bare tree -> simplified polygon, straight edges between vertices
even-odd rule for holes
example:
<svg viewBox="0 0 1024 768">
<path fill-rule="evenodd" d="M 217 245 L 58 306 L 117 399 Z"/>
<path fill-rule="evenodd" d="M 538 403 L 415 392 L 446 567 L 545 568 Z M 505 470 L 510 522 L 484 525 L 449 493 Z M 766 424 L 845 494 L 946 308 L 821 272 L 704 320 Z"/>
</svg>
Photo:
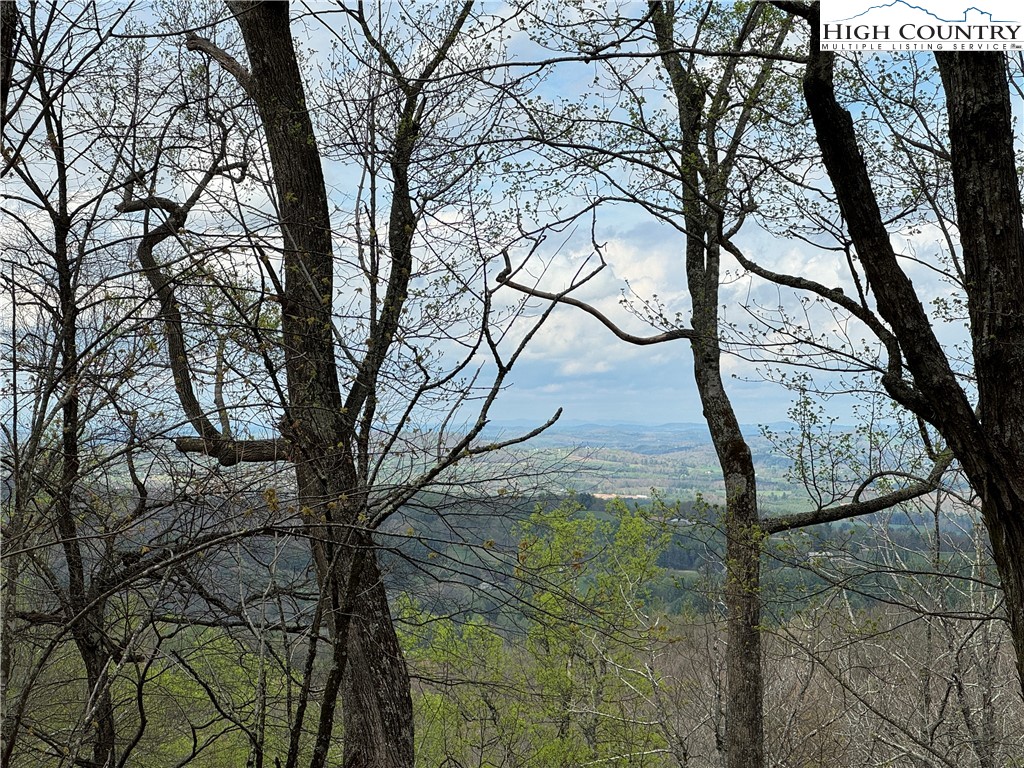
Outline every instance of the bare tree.
<svg viewBox="0 0 1024 768">
<path fill-rule="evenodd" d="M 1019 520 L 1021 492 L 1017 482 L 1021 463 L 1016 386 L 1021 315 L 1005 287 L 1019 283 L 1022 262 L 1019 181 L 1016 175 L 1006 58 L 996 53 L 936 55 L 948 119 L 948 149 L 941 145 L 942 137 L 935 132 L 919 151 L 926 152 L 952 175 L 959 245 L 950 241 L 963 258 L 962 283 L 969 319 L 972 370 L 977 389 L 975 405 L 970 389 L 959 380 L 955 363 L 938 339 L 919 295 L 892 245 L 877 189 L 865 161 L 865 151 L 850 114 L 839 101 L 835 88 L 836 55 L 818 50 L 816 6 L 777 2 L 778 6 L 807 20 L 811 29 L 808 64 L 803 79 L 804 95 L 827 172 L 865 284 L 859 299 L 847 302 L 832 290 L 800 284 L 864 319 L 882 343 L 887 356 L 880 381 L 891 397 L 937 430 L 962 465 L 979 498 L 1006 598 L 1007 617 L 1017 651 L 1019 671 L 1024 678 L 1024 583 L 1019 556 L 1024 540 Z M 781 284 L 798 286 L 794 277 L 775 274 Z"/>
<path fill-rule="evenodd" d="M 1012 753 L 1020 738 L 1013 680 L 1005 677 L 1013 662 L 1012 643 L 996 612 L 1001 598 L 984 545 L 985 532 L 967 485 L 959 471 L 949 471 L 943 481 L 943 489 L 871 516 L 816 531 L 794 531 L 774 537 L 765 550 L 770 561 L 784 566 L 781 589 L 766 591 L 766 691 L 771 705 L 765 728 L 775 761 L 789 765 L 830 753 L 837 764 L 872 765 L 900 759 L 912 764 L 991 765 L 1000 753 Z M 915 417 L 878 392 L 866 397 L 856 415 L 856 430 L 837 426 L 812 396 L 801 398 L 791 412 L 800 430 L 787 436 L 772 435 L 777 452 L 793 458 L 793 482 L 803 484 L 811 497 L 843 496 L 880 467 L 898 466 L 919 429 Z"/>
<path fill-rule="evenodd" d="M 190 33 L 185 44 L 221 65 L 255 106 L 265 138 L 279 240 L 254 237 L 251 228 L 242 233 L 242 246 L 258 253 L 268 295 L 282 308 L 280 335 L 243 318 L 255 348 L 267 350 L 265 375 L 276 391 L 279 437 L 257 440 L 236 438 L 210 417 L 191 383 L 196 366 L 187 349 L 186 312 L 174 274 L 154 258 L 155 249 L 179 233 L 208 183 L 234 166 L 219 150 L 189 199 L 179 202 L 155 195 L 127 195 L 119 208 L 125 214 L 144 212 L 147 224 L 136 252 L 160 305 L 169 362 L 183 412 L 197 435 L 176 440 L 180 451 L 213 455 L 221 464 L 289 460 L 297 471 L 294 510 L 303 517 L 315 561 L 321 601 L 318 617 L 329 634 L 329 662 L 309 765 L 325 765 L 333 739 L 336 702 L 342 702 L 346 766 L 412 765 L 413 728 L 408 676 L 393 624 L 373 534 L 394 512 L 464 459 L 498 449 L 502 443 L 476 444 L 509 369 L 538 323 L 514 340 L 493 304 L 494 288 L 485 283 L 490 231 L 470 210 L 460 242 L 432 241 L 440 212 L 479 170 L 481 158 L 473 146 L 451 141 L 444 111 L 458 106 L 455 89 L 473 81 L 460 70 L 487 51 L 470 37 L 472 3 L 420 17 L 438 36 L 419 39 L 411 53 L 398 52 L 363 6 L 341 7 L 331 21 L 349 26 L 346 36 L 328 23 L 327 29 L 345 40 L 362 38 L 359 63 L 366 83 L 338 96 L 357 121 L 362 179 L 350 238 L 356 257 L 340 268 L 323 171 L 327 142 L 318 141 L 292 36 L 289 8 L 281 3 L 230 3 L 229 8 L 242 33 L 248 66 L 210 39 Z M 298 764 L 309 690 L 305 687 L 293 723 L 286 765 Z M 412 297 L 431 294 L 421 286 L 428 269 L 437 270 L 444 291 L 418 307 Z M 439 369 L 436 345 L 446 334 L 456 356 Z M 474 305 L 459 321 L 458 337 L 445 327 L 467 300 Z M 382 186 L 390 186 L 386 213 L 378 209 Z M 455 151 L 469 156 L 448 166 L 438 164 Z M 431 408 L 441 426 L 417 423 Z M 434 312 L 417 330 L 415 313 Z M 489 367 L 487 383 L 477 379 L 483 364 Z M 276 353 L 283 359 L 283 377 L 278 375 Z M 355 279 L 363 284 L 346 294 Z"/>
<path fill-rule="evenodd" d="M 462 73 L 486 57 L 487 22 L 478 27 L 467 4 L 453 13 L 427 8 L 420 21 L 441 31 L 425 59 L 418 40 L 392 50 L 386 19 L 343 8 L 336 15 L 362 70 L 335 91 L 357 120 L 326 146 L 361 162 L 347 230 L 333 231 L 318 145 L 284 6 L 239 4 L 234 10 L 250 52 L 251 71 L 226 53 L 234 41 L 179 34 L 184 50 L 140 32 L 129 10 L 85 3 L 68 14 L 34 5 L 10 37 L 4 5 L 5 172 L 18 181 L 4 200 L 5 288 L 13 314 L 9 344 L 11 500 L 4 512 L 4 633 L 18 632 L 24 642 L 3 644 L 5 766 L 31 750 L 96 766 L 124 765 L 151 749 L 152 695 L 169 677 L 194 688 L 204 703 L 167 726 L 192 742 L 181 762 L 241 737 L 253 760 L 318 765 L 334 759 L 336 706 L 343 704 L 347 765 L 402 765 L 412 761 L 412 721 L 407 673 L 393 627 L 378 555 L 383 525 L 427 486 L 452 487 L 481 479 L 454 467 L 529 436 L 485 443 L 478 439 L 509 370 L 546 314 L 512 332 L 522 299 L 499 300 L 487 278 L 488 260 L 516 234 L 497 217 L 482 216 L 488 197 L 476 189 L 485 153 L 448 120 L 475 91 L 499 102 L 506 88 Z M 187 647 L 207 627 L 255 666 L 250 703 L 236 706 L 238 681 L 224 680 L 201 646 Z M 273 569 L 294 534 L 310 543 L 317 586 Z M 181 7 L 164 27 L 222 33 L 222 9 Z M 81 664 L 84 698 L 46 696 Z M 282 675 L 288 690 L 286 714 L 276 721 L 267 676 Z M 244 579 L 231 587 L 218 576 L 235 568 Z M 263 582 L 244 581 L 267 562 Z M 296 480 L 283 479 L 285 462 L 294 467 Z M 70 637 L 80 660 L 66 660 Z M 251 205 L 263 193 L 273 202 Z"/>
<path fill-rule="evenodd" d="M 726 764 L 735 767 L 765 764 L 762 705 L 760 554 L 766 535 L 869 513 L 933 491 L 950 460 L 936 454 L 932 470 L 903 488 L 865 498 L 833 498 L 804 514 L 762 519 L 758 513 L 755 467 L 721 373 L 724 344 L 719 314 L 725 255 L 742 255 L 731 241 L 747 218 L 760 174 L 749 159 L 757 156 L 756 138 L 775 117 L 768 94 L 780 88 L 778 64 L 800 59 L 787 46 L 793 24 L 761 3 L 737 15 L 710 3 L 689 7 L 652 1 L 644 18 L 628 23 L 608 24 L 620 37 L 581 36 L 580 53 L 587 61 L 597 51 L 630 105 L 629 119 L 602 115 L 606 139 L 543 137 L 553 150 L 597 166 L 603 188 L 598 202 L 627 201 L 642 207 L 683 235 L 685 279 L 691 305 L 689 326 L 654 299 L 638 298 L 636 312 L 662 332 L 647 338 L 628 333 L 609 317 L 569 294 L 599 273 L 605 262 L 557 294 L 519 280 L 510 263 L 503 280 L 526 293 L 583 309 L 630 344 L 652 344 L 687 338 L 693 352 L 695 381 L 725 481 L 725 505 L 721 519 L 726 538 L 728 627 L 726 723 L 723 745 Z M 658 62 L 672 96 L 670 119 L 648 110 L 643 76 L 627 67 L 644 56 Z M 650 28 L 648 40 L 637 31 Z M 864 480 L 866 489 L 877 477 Z"/>
<path fill-rule="evenodd" d="M 160 376 L 145 298 L 115 208 L 125 197 L 124 175 L 133 175 L 129 161 L 137 144 L 164 148 L 159 134 L 174 125 L 161 100 L 140 107 L 141 90 L 153 84 L 144 65 L 146 47 L 115 36 L 128 26 L 128 10 L 85 3 L 67 9 L 34 5 L 22 14 L 6 3 L 4 35 L 19 40 L 13 61 L 5 49 L 7 112 L 4 116 L 3 281 L 5 305 L 5 427 L 4 572 L 2 672 L 5 704 L 3 763 L 10 766 L 34 758 L 49 764 L 125 766 L 143 741 L 148 726 L 142 687 L 165 669 L 158 617 L 177 612 L 176 591 L 188 599 L 188 561 L 231 537 L 224 522 L 182 499 L 184 489 L 205 479 L 172 462 L 154 439 L 168 424 L 159 414 L 163 395 L 151 383 Z"/>
</svg>

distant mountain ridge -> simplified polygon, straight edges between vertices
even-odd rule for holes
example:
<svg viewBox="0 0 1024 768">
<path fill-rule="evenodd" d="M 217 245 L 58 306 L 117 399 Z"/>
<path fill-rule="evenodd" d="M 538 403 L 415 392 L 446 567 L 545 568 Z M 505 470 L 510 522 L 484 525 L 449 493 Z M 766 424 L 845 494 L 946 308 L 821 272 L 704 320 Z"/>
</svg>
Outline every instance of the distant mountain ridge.
<svg viewBox="0 0 1024 768">
<path fill-rule="evenodd" d="M 562 447 L 583 446 L 597 448 L 616 448 L 634 450 L 640 452 L 642 447 L 660 446 L 664 452 L 682 448 L 711 447 L 711 437 L 707 425 L 702 422 L 674 422 L 654 425 L 625 422 L 613 422 L 603 423 L 591 421 L 572 420 L 564 422 L 558 422 L 540 435 L 530 440 L 524 447 Z M 524 420 L 500 420 L 489 423 L 486 429 L 486 438 L 491 439 L 536 427 L 535 423 Z M 765 442 L 762 436 L 762 426 L 767 426 L 776 432 L 785 433 L 796 427 L 792 422 L 777 422 L 767 425 L 741 425 L 742 432 L 753 445 Z"/>
<path fill-rule="evenodd" d="M 658 424 L 600 423 L 589 421 L 558 422 L 540 435 L 513 448 L 514 464 L 521 469 L 523 461 L 536 462 L 538 466 L 560 467 L 564 489 L 600 495 L 646 496 L 653 492 L 671 500 L 692 500 L 699 497 L 717 503 L 724 499 L 724 481 L 707 425 L 702 422 L 682 422 Z M 758 468 L 758 490 L 764 507 L 783 512 L 804 504 L 805 491 L 794 486 L 788 475 L 790 459 L 778 453 L 771 441 L 762 435 L 762 425 L 741 425 Z M 499 420 L 489 424 L 483 437 L 485 441 L 511 437 L 538 426 L 525 420 Z M 783 421 L 766 425 L 773 433 L 784 434 L 797 428 L 794 423 Z"/>
</svg>

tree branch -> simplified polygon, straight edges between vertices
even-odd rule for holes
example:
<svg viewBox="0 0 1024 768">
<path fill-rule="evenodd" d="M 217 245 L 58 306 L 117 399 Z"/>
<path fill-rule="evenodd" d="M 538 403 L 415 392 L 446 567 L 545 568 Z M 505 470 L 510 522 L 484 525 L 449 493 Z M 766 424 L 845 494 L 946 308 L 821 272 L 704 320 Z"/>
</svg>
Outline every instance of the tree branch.
<svg viewBox="0 0 1024 768">
<path fill-rule="evenodd" d="M 975 446 L 987 446 L 987 440 L 966 392 L 960 384 L 908 274 L 901 268 L 882 214 L 851 115 L 837 100 L 834 81 L 835 57 L 833 52 L 819 50 L 818 29 L 819 7 L 810 5 L 807 18 L 811 28 L 810 57 L 803 79 L 804 98 L 810 113 L 823 163 L 833 184 L 838 205 L 875 298 L 878 312 L 898 338 L 916 389 L 891 370 L 881 380 L 892 397 L 937 426 L 970 470 L 977 470 Z"/>
<path fill-rule="evenodd" d="M 619 339 L 638 346 L 651 345 L 683 338 L 692 339 L 695 335 L 693 330 L 688 328 L 675 329 L 647 337 L 637 336 L 623 330 L 604 314 L 591 305 L 567 295 L 568 292 L 576 288 L 579 284 L 572 286 L 565 291 L 557 294 L 545 291 L 516 282 L 511 279 L 512 269 L 508 254 L 504 254 L 506 266 L 496 277 L 497 282 L 527 295 L 556 303 L 569 305 L 582 310 L 597 319 Z M 596 272 L 586 278 L 592 277 Z"/>
<path fill-rule="evenodd" d="M 499 450 L 524 443 L 539 435 L 555 424 L 564 412 L 561 406 L 546 422 L 526 433 L 518 435 L 514 437 L 490 443 L 478 447 L 468 448 L 467 453 L 472 456 L 478 455 Z"/>
<path fill-rule="evenodd" d="M 904 377 L 903 352 L 898 338 L 872 310 L 845 294 L 841 288 L 831 288 L 807 278 L 775 272 L 764 267 L 749 259 L 721 230 L 722 223 L 720 219 L 718 237 L 723 248 L 735 258 L 745 270 L 776 284 L 815 294 L 831 302 L 848 312 L 866 325 L 884 345 L 888 358 L 885 372 L 882 376 L 882 384 L 893 399 L 927 421 L 932 422 L 936 418 L 931 404 L 915 385 Z"/>
<path fill-rule="evenodd" d="M 860 486 L 854 496 L 854 501 L 848 504 L 781 517 L 771 517 L 763 519 L 758 527 L 767 535 L 824 523 L 835 522 L 881 511 L 930 493 L 938 488 L 942 476 L 952 463 L 953 453 L 947 449 L 935 462 L 927 477 L 907 487 L 864 501 L 858 500 L 868 484 L 886 472 L 873 475 Z"/>
<path fill-rule="evenodd" d="M 244 462 L 286 461 L 292 459 L 292 452 L 287 441 L 283 439 L 242 440 L 226 439 L 204 439 L 200 437 L 177 437 L 174 442 L 177 449 L 183 453 L 197 453 L 215 457 L 222 466 L 230 466 Z"/>
<path fill-rule="evenodd" d="M 237 60 L 210 40 L 190 32 L 186 37 L 185 47 L 191 51 L 199 51 L 204 53 L 221 65 L 224 69 L 232 75 L 247 94 L 252 98 L 252 77 L 250 71 Z"/>
<path fill-rule="evenodd" d="M 164 197 L 156 196 L 151 196 L 143 199 L 135 199 L 131 200 L 127 199 L 123 202 L 115 205 L 115 210 L 121 213 L 128 213 L 153 210 L 158 209 L 163 210 L 171 214 L 176 214 L 181 210 L 181 206 L 174 201 Z"/>
</svg>

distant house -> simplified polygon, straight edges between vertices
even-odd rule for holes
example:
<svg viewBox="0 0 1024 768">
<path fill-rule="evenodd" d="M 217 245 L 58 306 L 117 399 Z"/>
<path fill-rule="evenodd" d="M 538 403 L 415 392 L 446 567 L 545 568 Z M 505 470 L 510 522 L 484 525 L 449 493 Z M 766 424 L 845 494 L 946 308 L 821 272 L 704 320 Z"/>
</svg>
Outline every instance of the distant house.
<svg viewBox="0 0 1024 768">
<path fill-rule="evenodd" d="M 809 551 L 807 554 L 807 559 L 809 562 L 820 561 L 826 561 L 830 562 L 839 559 L 844 559 L 845 556 L 839 553 L 829 550 L 821 550 L 819 551 Z"/>
</svg>

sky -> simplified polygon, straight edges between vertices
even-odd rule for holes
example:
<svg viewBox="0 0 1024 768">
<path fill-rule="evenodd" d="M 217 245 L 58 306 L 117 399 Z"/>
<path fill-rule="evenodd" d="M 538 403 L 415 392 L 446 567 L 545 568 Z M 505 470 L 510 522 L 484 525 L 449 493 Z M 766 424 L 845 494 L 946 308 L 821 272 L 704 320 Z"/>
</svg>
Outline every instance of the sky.
<svg viewBox="0 0 1024 768">
<path fill-rule="evenodd" d="M 543 423 L 560 407 L 565 421 L 650 424 L 702 421 L 703 417 L 692 373 L 692 362 L 688 341 L 680 340 L 639 348 L 618 340 L 594 318 L 572 307 L 559 307 L 533 340 L 512 372 L 491 413 L 492 420 Z M 622 308 L 620 301 L 625 290 L 640 298 L 656 295 L 671 315 L 678 312 L 684 322 L 689 320 L 689 304 L 681 262 L 683 239 L 679 232 L 634 209 L 612 207 L 601 213 L 596 240 L 603 243 L 608 268 L 573 295 L 590 303 L 634 334 L 651 333 L 651 328 Z M 726 386 L 741 424 L 762 424 L 786 420 L 794 393 L 765 378 L 768 370 L 727 354 L 722 362 Z M 755 260 L 789 273 L 810 277 L 830 286 L 854 290 L 835 257 L 815 253 L 795 239 L 779 240 L 750 222 L 739 240 Z M 592 253 L 589 231 L 552 244 L 538 254 L 541 264 L 532 271 L 543 274 L 542 289 L 562 290 Z M 799 304 L 790 294 L 765 283 L 744 278 L 726 282 L 721 297 L 725 318 L 743 324 L 748 320 L 741 307 L 750 301 L 767 307 L 781 303 L 798 310 Z M 310 89 L 315 91 L 334 38 L 315 17 L 308 17 L 294 28 L 304 41 Z M 560 69 L 536 91 L 540 97 L 554 98 L 586 86 L 595 68 L 580 65 Z M 912 267 L 912 276 L 924 295 L 943 295 L 949 291 L 938 276 L 924 266 Z M 942 235 L 925 225 L 906 239 L 919 255 L 933 253 Z M 325 164 L 328 184 L 340 192 L 339 201 L 359 180 L 335 163 Z M 531 61 L 542 55 L 522 34 L 514 31 L 507 42 L 512 55 Z M 853 401 L 836 398 L 828 405 L 842 418 L 848 417 Z M 334 23 L 342 19 L 338 13 L 325 17 Z M 735 271 L 738 266 L 726 259 L 725 268 Z M 959 340 L 954 329 L 946 339 L 951 342 Z"/>
<path fill-rule="evenodd" d="M 645 347 L 632 346 L 614 337 L 600 322 L 574 307 L 559 307 L 532 341 L 508 378 L 509 384 L 490 412 L 493 420 L 543 422 L 561 407 L 563 420 L 606 423 L 617 422 L 656 424 L 704 420 L 693 377 L 691 353 L 686 339 Z M 600 275 L 572 295 L 591 304 L 629 331 L 643 336 L 656 332 L 619 305 L 625 289 L 644 299 L 656 294 L 671 313 L 680 312 L 682 320 L 689 321 L 689 304 L 681 262 L 683 239 L 677 230 L 658 223 L 647 214 L 621 206 L 604 209 L 597 225 L 608 266 Z M 762 379 L 756 367 L 729 356 L 723 362 L 724 373 L 740 422 L 754 424 L 785 420 L 792 398 L 788 391 Z M 579 232 L 564 242 L 554 237 L 537 256 L 538 263 L 530 272 L 544 275 L 540 287 L 550 291 L 564 290 L 592 251 L 589 232 Z M 536 92 L 543 98 L 558 99 L 588 87 L 596 69 L 590 65 L 562 65 Z M 507 44 L 512 58 L 530 61 L 549 56 L 521 33 L 513 30 Z M 303 22 L 314 57 L 330 49 L 328 39 L 313 16 Z M 339 191 L 355 181 L 341 167 L 328 167 L 328 182 Z M 750 286 L 743 282 L 723 288 L 723 303 L 749 297 Z M 337 16 L 327 16 L 327 24 L 340 21 Z"/>
<path fill-rule="evenodd" d="M 501 396 L 494 410 L 495 419 L 545 419 L 561 406 L 564 419 L 600 423 L 623 422 L 646 424 L 703 421 L 702 410 L 693 377 L 691 347 L 685 338 L 648 346 L 634 346 L 618 339 L 595 318 L 574 307 L 558 307 L 512 371 L 512 386 Z M 689 309 L 681 263 L 681 236 L 676 232 L 649 222 L 623 232 L 619 239 L 608 241 L 606 252 L 609 265 L 600 278 L 580 291 L 579 298 L 585 299 L 629 331 L 638 335 L 652 335 L 656 331 L 623 309 L 619 301 L 627 287 L 641 297 L 657 293 L 671 311 L 683 311 L 687 321 Z M 751 366 L 735 358 L 723 360 L 725 375 L 743 375 L 743 379 L 731 379 L 726 383 L 741 421 L 751 424 L 785 419 L 790 395 L 772 383 L 752 380 L 760 377 Z M 545 276 L 548 285 L 561 287 L 574 275 L 577 261 L 571 254 L 558 254 Z"/>
<path fill-rule="evenodd" d="M 509 384 L 490 413 L 495 420 L 544 422 L 560 407 L 565 420 L 606 423 L 621 422 L 648 424 L 701 421 L 703 417 L 692 373 L 692 360 L 688 342 L 682 339 L 655 346 L 635 347 L 617 339 L 594 318 L 572 307 L 559 307 L 533 340 L 509 377 Z M 607 269 L 572 295 L 593 305 L 631 333 L 650 334 L 652 329 L 620 306 L 625 291 L 638 298 L 657 296 L 671 315 L 677 312 L 684 323 L 689 321 L 689 304 L 682 267 L 683 235 L 639 211 L 622 206 L 603 209 L 597 224 L 599 242 L 603 242 Z M 777 239 L 750 221 L 739 239 L 749 256 L 780 271 L 811 278 L 831 287 L 841 287 L 852 294 L 855 288 L 836 254 L 821 254 L 795 239 Z M 767 379 L 768 369 L 728 354 L 722 361 L 723 375 L 740 423 L 757 424 L 784 421 L 794 400 L 793 392 Z M 552 292 L 566 288 L 592 251 L 589 231 L 542 249 L 532 274 L 544 276 L 539 286 Z M 726 280 L 721 293 L 724 317 L 745 326 L 750 318 L 741 307 L 752 303 L 770 307 L 782 303 L 799 315 L 801 308 L 793 293 L 755 279 Z M 536 92 L 541 98 L 556 99 L 589 87 L 596 66 L 568 65 L 557 68 Z M 919 255 L 935 252 L 942 234 L 925 225 L 912 235 L 897 236 L 901 246 L 911 244 Z M 548 54 L 515 29 L 506 42 L 512 59 L 537 60 Z M 924 295 L 947 295 L 949 291 L 937 274 L 923 266 L 911 266 L 910 273 Z M 314 59 L 329 49 L 329 41 L 315 18 L 304 22 Z M 855 402 L 852 398 L 834 397 L 829 403 L 829 410 L 847 419 Z M 829 333 L 843 330 L 833 318 L 817 313 L 817 330 Z M 340 189 L 352 181 L 341 172 L 328 170 L 328 180 Z M 823 387 L 838 387 L 835 377 L 818 375 Z M 738 273 L 738 266 L 726 256 L 722 268 Z M 948 339 L 957 341 L 957 330 Z"/>
</svg>

